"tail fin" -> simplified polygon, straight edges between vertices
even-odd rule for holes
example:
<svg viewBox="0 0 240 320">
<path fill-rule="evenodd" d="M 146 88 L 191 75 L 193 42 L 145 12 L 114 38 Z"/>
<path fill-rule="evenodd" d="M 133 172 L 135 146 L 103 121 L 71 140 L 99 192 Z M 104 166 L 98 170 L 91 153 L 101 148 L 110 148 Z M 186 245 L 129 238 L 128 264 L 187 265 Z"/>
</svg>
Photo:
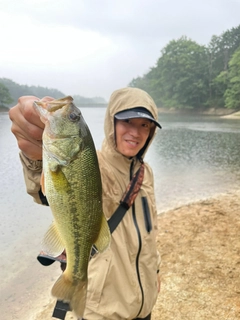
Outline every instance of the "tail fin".
<svg viewBox="0 0 240 320">
<path fill-rule="evenodd" d="M 76 315 L 78 317 L 82 318 L 83 316 L 84 311 L 86 303 L 87 287 L 87 281 L 81 281 L 79 280 L 75 285 L 70 281 L 67 278 L 64 273 L 59 277 L 59 278 L 54 285 L 52 289 L 52 295 L 58 299 L 58 300 L 62 300 L 69 303 L 71 308 Z"/>
</svg>

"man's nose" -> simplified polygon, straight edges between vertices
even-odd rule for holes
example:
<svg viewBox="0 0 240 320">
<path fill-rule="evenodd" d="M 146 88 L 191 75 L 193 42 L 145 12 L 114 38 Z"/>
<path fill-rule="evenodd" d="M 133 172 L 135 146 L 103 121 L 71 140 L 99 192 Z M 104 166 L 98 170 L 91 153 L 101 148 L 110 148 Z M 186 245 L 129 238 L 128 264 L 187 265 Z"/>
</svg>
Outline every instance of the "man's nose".
<svg viewBox="0 0 240 320">
<path fill-rule="evenodd" d="M 130 134 L 134 136 L 139 136 L 139 128 L 137 126 L 133 125 L 130 127 Z"/>
</svg>

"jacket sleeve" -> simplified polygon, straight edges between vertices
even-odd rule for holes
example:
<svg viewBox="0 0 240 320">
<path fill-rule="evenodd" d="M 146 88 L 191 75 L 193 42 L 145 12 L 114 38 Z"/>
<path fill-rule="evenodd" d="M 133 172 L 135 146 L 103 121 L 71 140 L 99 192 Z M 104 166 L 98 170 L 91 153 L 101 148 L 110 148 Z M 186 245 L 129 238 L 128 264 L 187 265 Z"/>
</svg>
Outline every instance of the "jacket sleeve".
<svg viewBox="0 0 240 320">
<path fill-rule="evenodd" d="M 24 179 L 25 181 L 27 193 L 33 197 L 35 202 L 41 204 L 48 205 L 46 197 L 42 194 L 40 183 L 41 176 L 42 170 L 42 161 L 40 160 L 31 160 L 26 157 L 21 151 L 20 153 L 20 158 L 23 168 Z"/>
</svg>

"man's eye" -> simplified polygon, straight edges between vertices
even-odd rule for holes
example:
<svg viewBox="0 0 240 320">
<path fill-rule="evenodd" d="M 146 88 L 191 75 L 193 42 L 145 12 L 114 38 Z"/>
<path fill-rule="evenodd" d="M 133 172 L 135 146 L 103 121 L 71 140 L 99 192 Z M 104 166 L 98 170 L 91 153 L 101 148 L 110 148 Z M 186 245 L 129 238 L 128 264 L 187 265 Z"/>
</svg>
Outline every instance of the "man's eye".
<svg viewBox="0 0 240 320">
<path fill-rule="evenodd" d="M 148 123 L 143 123 L 142 126 L 146 128 L 149 128 L 150 126 L 150 124 Z"/>
</svg>

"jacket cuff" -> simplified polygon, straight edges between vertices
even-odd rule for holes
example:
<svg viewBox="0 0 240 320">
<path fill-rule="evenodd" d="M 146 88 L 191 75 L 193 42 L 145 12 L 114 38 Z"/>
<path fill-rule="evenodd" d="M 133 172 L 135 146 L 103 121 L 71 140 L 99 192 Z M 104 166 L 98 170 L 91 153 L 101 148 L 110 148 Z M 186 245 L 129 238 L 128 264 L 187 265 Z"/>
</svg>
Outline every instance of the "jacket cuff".
<svg viewBox="0 0 240 320">
<path fill-rule="evenodd" d="M 20 159 L 21 161 L 29 170 L 34 171 L 40 171 L 41 173 L 42 169 L 42 160 L 32 160 L 26 157 L 23 152 L 20 152 Z"/>
<path fill-rule="evenodd" d="M 35 202 L 40 203 L 38 204 L 43 204 L 43 201 L 41 200 L 40 193 L 39 193 L 41 189 L 40 182 L 42 170 L 42 161 L 40 160 L 34 160 L 28 159 L 21 151 L 20 154 L 20 158 L 23 168 L 24 179 L 25 181 L 27 193 L 33 197 Z"/>
</svg>

